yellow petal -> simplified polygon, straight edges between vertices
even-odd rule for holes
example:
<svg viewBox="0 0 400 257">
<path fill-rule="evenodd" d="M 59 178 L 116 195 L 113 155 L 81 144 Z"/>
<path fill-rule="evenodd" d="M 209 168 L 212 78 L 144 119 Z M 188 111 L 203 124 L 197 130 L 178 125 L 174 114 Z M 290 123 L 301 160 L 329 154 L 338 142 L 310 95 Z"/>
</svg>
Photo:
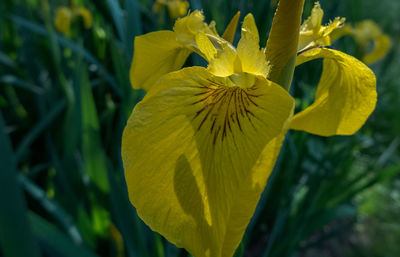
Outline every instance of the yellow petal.
<svg viewBox="0 0 400 257">
<path fill-rule="evenodd" d="M 316 2 L 311 14 L 307 20 L 301 25 L 300 32 L 298 51 L 301 52 L 314 47 L 319 46 L 329 46 L 332 42 L 331 38 L 331 34 L 336 30 L 340 29 L 345 21 L 345 18 L 337 18 L 329 23 L 327 26 L 322 26 L 322 21 L 324 13 L 320 6 L 319 2 Z"/>
<path fill-rule="evenodd" d="M 185 248 L 196 257 L 231 257 L 238 245 L 249 222 L 278 154 L 284 130 L 293 110 L 293 100 L 287 92 L 279 86 L 260 77 L 253 77 L 253 85 L 242 85 L 234 84 L 234 79 L 213 76 L 205 68 L 193 67 L 165 75 L 135 108 L 124 131 L 122 142 L 122 155 L 130 200 L 136 208 L 139 215 L 150 227 L 178 246 Z"/>
<path fill-rule="evenodd" d="M 55 26 L 57 30 L 65 34 L 66 33 L 68 33 L 70 29 L 70 24 L 72 16 L 72 12 L 70 8 L 66 7 L 59 7 L 55 12 Z"/>
<path fill-rule="evenodd" d="M 267 60 L 268 60 L 271 66 L 271 70 L 269 75 L 269 79 L 277 83 L 287 89 L 289 89 L 293 75 L 296 58 L 298 44 L 299 32 L 304 3 L 304 0 L 280 0 L 273 21 L 272 28 L 267 42 L 266 51 Z"/>
<path fill-rule="evenodd" d="M 191 46 L 196 47 L 195 38 L 198 33 L 203 33 L 207 34 L 214 35 L 214 31 L 204 22 L 204 16 L 201 11 L 196 10 L 185 17 L 179 19 L 175 22 L 174 29 L 176 33 L 178 42 L 185 46 Z"/>
<path fill-rule="evenodd" d="M 216 54 L 217 54 L 217 50 L 216 49 L 207 36 L 203 33 L 198 33 L 197 35 L 196 33 L 195 39 L 198 49 L 203 53 L 207 61 L 213 60 Z"/>
<path fill-rule="evenodd" d="M 214 35 L 218 35 L 218 32 L 216 30 L 216 23 L 213 19 L 209 24 L 208 27 L 210 31 L 211 29 L 212 34 Z"/>
<path fill-rule="evenodd" d="M 134 43 L 134 54 L 130 71 L 130 80 L 133 88 L 149 90 L 158 79 L 163 75 L 172 71 L 178 70 L 184 63 L 191 52 L 191 51 L 186 48 L 176 41 L 176 33 L 171 31 L 158 31 L 136 37 Z"/>
<path fill-rule="evenodd" d="M 363 61 L 368 64 L 371 64 L 378 61 L 384 57 L 388 52 L 391 44 L 390 39 L 387 35 L 382 34 L 382 35 L 377 36 L 374 40 L 374 47 L 372 51 L 367 54 L 363 57 Z"/>
<path fill-rule="evenodd" d="M 351 26 L 349 25 L 343 25 L 337 29 L 333 31 L 332 30 L 331 37 L 331 41 L 333 42 L 344 36 L 349 35 L 351 35 L 353 32 L 353 30 Z"/>
<path fill-rule="evenodd" d="M 324 136 L 339 135 L 349 135 L 355 133 L 365 122 L 374 109 L 377 99 L 375 75 L 367 66 L 353 57 L 338 51 L 324 48 L 320 48 L 307 51 L 298 56 L 297 65 L 318 58 L 324 58 L 323 67 L 323 72 L 318 86 L 314 103 L 303 111 L 295 115 L 291 124 L 290 128 L 298 130 L 303 130 L 313 134 Z"/>
<path fill-rule="evenodd" d="M 319 2 L 316 2 L 312 10 L 311 14 L 308 18 L 301 26 L 301 31 L 306 31 L 310 30 L 314 32 L 314 33 L 318 33 L 320 30 L 324 13 L 323 10 L 322 10 Z"/>
<path fill-rule="evenodd" d="M 240 17 L 240 11 L 238 11 L 232 19 L 225 30 L 222 36 L 224 39 L 231 43 L 233 42 L 236 31 L 238 21 Z"/>
<path fill-rule="evenodd" d="M 257 28 L 252 14 L 248 14 L 245 18 L 242 27 L 241 31 L 242 31 L 240 40 L 237 47 L 237 52 L 241 62 L 242 66 L 242 71 L 256 75 L 260 75 L 266 77 L 268 76 L 270 69 L 264 51 L 260 50 L 258 29 Z"/>
<path fill-rule="evenodd" d="M 343 25 L 345 21 L 345 18 L 340 18 L 338 17 L 334 19 L 336 20 L 331 21 L 327 26 L 323 26 L 323 28 L 321 31 L 321 35 L 322 37 L 326 37 L 331 36 L 332 33 L 336 30 L 337 30 L 344 26 Z M 329 43 L 330 45 L 330 42 Z"/>
<path fill-rule="evenodd" d="M 81 16 L 83 19 L 84 23 L 84 27 L 87 29 L 91 28 L 92 24 L 92 16 L 88 9 L 82 7 L 77 9 L 76 10 L 77 14 Z"/>
<path fill-rule="evenodd" d="M 217 51 L 217 55 L 213 59 L 209 61 L 208 69 L 213 75 L 226 77 L 240 71 L 242 66 L 235 50 L 230 43 L 226 42 L 220 44 L 221 49 Z"/>
</svg>

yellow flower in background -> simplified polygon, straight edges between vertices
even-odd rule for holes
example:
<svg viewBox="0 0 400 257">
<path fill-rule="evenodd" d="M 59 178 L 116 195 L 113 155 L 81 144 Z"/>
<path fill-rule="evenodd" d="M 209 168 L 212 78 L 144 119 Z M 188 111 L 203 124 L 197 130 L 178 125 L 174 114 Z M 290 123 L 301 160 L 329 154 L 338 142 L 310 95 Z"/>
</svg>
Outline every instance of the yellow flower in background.
<svg viewBox="0 0 400 257">
<path fill-rule="evenodd" d="M 318 46 L 328 46 L 332 43 L 331 37 L 331 33 L 338 29 L 342 27 L 345 21 L 345 18 L 336 18 L 332 21 L 326 26 L 322 26 L 322 21 L 324 13 L 320 6 L 319 2 L 316 2 L 310 17 L 301 25 L 299 42 L 298 51 L 302 51 Z"/>
<path fill-rule="evenodd" d="M 366 20 L 355 24 L 354 28 L 352 25 L 346 25 L 337 30 L 333 32 L 332 41 L 334 41 L 342 37 L 347 35 L 351 36 L 355 39 L 356 43 L 360 45 L 362 49 L 363 55 L 362 59 L 365 63 L 369 64 L 373 64 L 381 59 L 387 54 L 390 49 L 391 43 L 390 37 L 383 33 L 377 24 L 371 20 Z"/>
<path fill-rule="evenodd" d="M 64 34 L 67 34 L 70 30 L 70 25 L 72 20 L 78 17 L 82 17 L 84 23 L 84 27 L 87 29 L 91 28 L 92 24 L 92 16 L 90 12 L 85 8 L 81 7 L 74 7 L 70 8 L 70 7 L 63 6 L 58 8 L 57 8 L 55 12 L 55 21 L 54 21 L 56 29 Z"/>
<path fill-rule="evenodd" d="M 153 6 L 153 12 L 160 12 L 162 7 L 165 6 L 167 7 L 169 15 L 172 19 L 175 19 L 183 16 L 186 14 L 189 7 L 189 3 L 187 1 L 183 0 L 157 0 Z"/>
<path fill-rule="evenodd" d="M 60 7 L 56 10 L 55 17 L 55 26 L 57 30 L 65 34 L 70 31 L 70 24 L 72 16 L 72 12 L 71 12 L 70 8 L 66 7 Z"/>
<path fill-rule="evenodd" d="M 129 119 L 122 138 L 122 156 L 130 200 L 145 223 L 179 247 L 183 247 L 196 257 L 232 257 L 239 244 L 273 168 L 285 134 L 289 128 L 300 129 L 321 135 L 348 134 L 356 132 L 372 112 L 376 103 L 375 75 L 363 63 L 341 52 L 324 48 L 307 49 L 298 54 L 301 18 L 304 1 L 280 0 L 266 47 L 260 49 L 258 32 L 253 16 L 249 13 L 244 19 L 241 30 L 241 37 L 237 46 L 232 44 L 239 16 L 235 15 L 222 36 L 215 31 L 215 23 L 205 24 L 201 11 L 195 11 L 176 21 L 173 31 L 161 31 L 149 33 L 136 38 L 130 76 L 132 87 L 145 89 L 148 93 L 141 102 L 136 105 Z M 295 65 L 317 58 L 324 58 L 324 68 L 314 104 L 293 117 L 294 100 L 288 93 Z M 209 62 L 207 67 L 191 67 L 180 69 L 191 52 L 197 53 Z M 312 123 L 312 128 L 303 123 L 305 119 Z"/>
<path fill-rule="evenodd" d="M 368 64 L 372 64 L 372 63 L 376 62 L 385 56 L 389 52 L 391 42 L 389 37 L 383 33 L 377 24 L 371 20 L 366 20 L 356 24 L 352 31 L 352 35 L 355 39 L 357 43 L 361 45 L 365 54 L 363 57 L 363 61 Z M 374 45 L 371 51 L 368 50 L 371 48 L 371 43 Z"/>
</svg>

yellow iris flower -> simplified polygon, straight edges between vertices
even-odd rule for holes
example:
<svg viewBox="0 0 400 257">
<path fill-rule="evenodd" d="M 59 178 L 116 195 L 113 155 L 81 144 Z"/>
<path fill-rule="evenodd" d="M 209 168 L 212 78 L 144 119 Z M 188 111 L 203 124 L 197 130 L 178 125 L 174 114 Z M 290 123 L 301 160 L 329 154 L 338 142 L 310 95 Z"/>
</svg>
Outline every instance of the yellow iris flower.
<svg viewBox="0 0 400 257">
<path fill-rule="evenodd" d="M 298 50 L 299 54 L 296 61 L 296 65 L 300 65 L 305 62 L 319 58 L 323 58 L 323 72 L 317 90 L 314 103 L 305 110 L 295 115 L 291 123 L 291 128 L 323 136 L 329 136 L 338 134 L 345 135 L 350 135 L 356 132 L 362 125 L 365 121 L 365 118 L 373 111 L 376 101 L 376 83 L 372 71 L 356 59 L 341 52 L 324 47 L 329 45 L 340 36 L 345 34 L 349 31 L 347 26 L 343 26 L 344 18 L 337 18 L 327 26 L 322 26 L 323 12 L 318 2 L 314 6 L 310 17 L 301 25 Z M 347 85 L 354 85 L 350 87 Z"/>
<path fill-rule="evenodd" d="M 87 29 L 91 28 L 92 24 L 92 16 L 90 12 L 85 8 L 81 7 L 74 7 L 70 8 L 70 7 L 63 6 L 58 8 L 57 8 L 55 12 L 55 21 L 54 21 L 56 29 L 64 34 L 67 34 L 70 30 L 70 25 L 72 20 L 80 16 L 82 17 L 84 23 L 84 27 Z"/>
<path fill-rule="evenodd" d="M 183 0 L 157 0 L 153 6 L 153 12 L 160 12 L 162 7 L 165 6 L 167 7 L 169 15 L 172 19 L 175 19 L 183 16 L 186 14 L 189 7 L 189 3 L 187 1 Z"/>
<path fill-rule="evenodd" d="M 341 52 L 324 48 L 312 48 L 298 54 L 301 18 L 304 1 L 281 0 L 276 11 L 266 48 L 260 49 L 258 31 L 251 13 L 245 17 L 241 30 L 241 38 L 236 48 L 232 43 L 240 13 L 234 17 L 221 37 L 216 31 L 214 23 L 207 25 L 201 12 L 196 11 L 176 21 L 173 31 L 157 31 L 140 36 L 135 39 L 135 50 L 130 73 L 132 87 L 145 89 L 148 93 L 141 102 L 136 105 L 129 119 L 122 138 L 122 156 L 130 200 L 145 223 L 179 247 L 183 247 L 196 257 L 232 257 L 253 214 L 260 196 L 264 189 L 277 157 L 286 131 L 290 128 L 304 130 L 319 135 L 352 134 L 360 128 L 374 109 L 376 100 L 375 77 L 372 71 L 358 60 Z M 293 116 L 294 100 L 288 92 L 295 66 L 315 58 L 324 58 L 324 70 L 318 88 L 315 103 L 305 110 Z M 194 67 L 180 69 L 191 52 L 195 52 L 208 60 L 208 68 Z"/>
<path fill-rule="evenodd" d="M 344 25 L 345 19 L 343 18 L 336 18 L 326 26 L 322 26 L 323 11 L 320 6 L 319 2 L 316 2 L 311 15 L 302 25 L 300 29 L 300 34 L 298 50 L 302 51 L 316 47 L 322 47 L 331 45 L 332 42 L 343 36 L 349 35 L 353 37 L 359 45 L 361 45 L 364 55 L 362 59 L 366 64 L 371 64 L 379 60 L 385 56 L 389 50 L 391 42 L 389 37 L 383 33 L 376 23 L 371 20 L 367 20 L 357 23 L 354 27 L 349 25 Z M 373 49 L 369 52 L 371 41 L 373 44 Z"/>
</svg>

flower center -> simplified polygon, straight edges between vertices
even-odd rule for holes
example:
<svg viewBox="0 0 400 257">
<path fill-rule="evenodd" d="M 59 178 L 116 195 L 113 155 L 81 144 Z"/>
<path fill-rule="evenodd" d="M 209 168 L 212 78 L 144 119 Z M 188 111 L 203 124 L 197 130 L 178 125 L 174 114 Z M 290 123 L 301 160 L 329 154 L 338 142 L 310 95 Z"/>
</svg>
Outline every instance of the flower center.
<svg viewBox="0 0 400 257">
<path fill-rule="evenodd" d="M 254 100 L 261 95 L 256 94 L 257 88 L 255 81 L 255 77 L 250 74 L 244 73 L 240 74 L 234 74 L 226 79 L 227 84 L 224 85 L 214 81 L 209 80 L 209 86 L 203 88 L 201 92 L 197 93 L 196 96 L 201 96 L 200 100 L 195 101 L 193 104 L 199 104 L 201 109 L 194 114 L 193 121 L 195 122 L 197 131 L 201 129 L 208 129 L 212 137 L 213 146 L 218 142 L 223 142 L 229 134 L 234 136 L 233 130 L 238 130 L 243 132 L 243 122 L 249 124 L 255 129 L 252 119 L 257 118 L 251 110 L 259 105 Z"/>
</svg>

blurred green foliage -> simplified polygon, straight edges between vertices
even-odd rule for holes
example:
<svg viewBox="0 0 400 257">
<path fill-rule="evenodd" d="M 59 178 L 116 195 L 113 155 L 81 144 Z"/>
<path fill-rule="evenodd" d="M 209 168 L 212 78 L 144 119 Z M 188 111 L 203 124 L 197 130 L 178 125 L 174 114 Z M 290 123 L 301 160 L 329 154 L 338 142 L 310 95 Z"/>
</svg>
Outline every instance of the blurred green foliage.
<svg viewBox="0 0 400 257">
<path fill-rule="evenodd" d="M 122 131 L 132 109 L 145 93 L 132 89 L 129 82 L 129 69 L 133 51 L 134 36 L 160 29 L 171 29 L 173 24 L 166 12 L 157 15 L 151 12 L 153 0 L 75 0 L 76 5 L 88 8 L 93 16 L 93 27 L 85 31 L 81 20 L 74 21 L 68 35 L 62 35 L 55 30 L 53 23 L 55 8 L 71 4 L 63 0 L 2 0 L 0 4 L 0 250 L 0 256 L 14 257 L 25 256 L 92 256 L 169 257 L 188 256 L 184 251 L 175 247 L 147 228 L 140 220 L 128 199 L 120 156 L 120 144 Z M 377 109 L 364 127 L 355 136 L 324 138 L 293 131 L 289 133 L 274 171 L 236 256 L 262 256 L 266 257 L 299 256 L 398 256 L 400 240 L 400 189 L 399 185 L 400 157 L 399 145 L 400 129 L 400 18 L 400 2 L 396 0 L 350 0 L 321 0 L 326 22 L 337 16 L 347 17 L 347 22 L 356 22 L 369 18 L 377 22 L 392 39 L 392 49 L 384 59 L 372 66 L 377 76 L 379 97 Z M 203 9 L 207 21 L 215 20 L 220 33 L 237 10 L 254 13 L 260 31 L 261 43 L 265 44 L 274 11 L 273 1 L 191 0 L 191 9 Z M 298 111 L 311 103 L 321 71 L 321 62 L 316 61 L 296 68 L 293 89 Z M 351 38 L 343 38 L 333 46 L 359 58 L 359 49 Z M 307 0 L 304 16 L 309 14 L 314 1 Z M 205 64 L 194 55 L 189 62 L 196 65 Z"/>
</svg>

